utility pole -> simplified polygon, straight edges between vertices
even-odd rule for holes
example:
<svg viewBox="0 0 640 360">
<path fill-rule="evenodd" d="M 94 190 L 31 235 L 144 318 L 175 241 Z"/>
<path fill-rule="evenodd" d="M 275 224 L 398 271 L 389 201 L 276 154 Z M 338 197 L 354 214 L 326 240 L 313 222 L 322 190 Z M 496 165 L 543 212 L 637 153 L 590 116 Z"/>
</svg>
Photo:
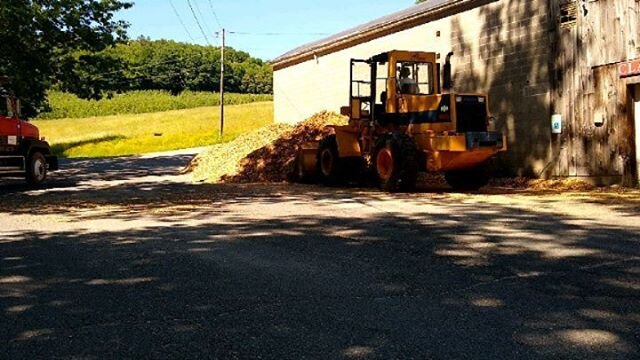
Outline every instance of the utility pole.
<svg viewBox="0 0 640 360">
<path fill-rule="evenodd" d="M 220 64 L 221 62 L 220 73 L 220 137 L 222 140 L 224 133 L 224 73 L 225 69 L 224 64 L 225 35 L 225 30 L 226 29 L 222 28 L 221 33 L 221 57 Z"/>
</svg>

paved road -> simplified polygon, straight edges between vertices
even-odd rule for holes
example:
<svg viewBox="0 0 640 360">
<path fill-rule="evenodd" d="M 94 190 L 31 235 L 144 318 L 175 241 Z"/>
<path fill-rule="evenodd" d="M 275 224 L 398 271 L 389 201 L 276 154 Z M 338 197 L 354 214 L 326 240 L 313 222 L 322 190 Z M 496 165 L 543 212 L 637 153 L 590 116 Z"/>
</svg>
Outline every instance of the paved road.
<svg viewBox="0 0 640 360">
<path fill-rule="evenodd" d="M 0 359 L 64 358 L 264 358 L 275 359 L 326 358 L 506 359 L 521 358 L 638 358 L 640 354 L 640 195 L 547 195 L 494 190 L 478 194 L 456 194 L 437 189 L 415 194 L 389 195 L 366 189 L 328 189 L 312 186 L 270 185 L 193 185 L 176 171 L 190 157 L 183 155 L 65 162 L 65 171 L 54 175 L 48 189 L 32 191 L 13 181 L 0 183 Z"/>
</svg>

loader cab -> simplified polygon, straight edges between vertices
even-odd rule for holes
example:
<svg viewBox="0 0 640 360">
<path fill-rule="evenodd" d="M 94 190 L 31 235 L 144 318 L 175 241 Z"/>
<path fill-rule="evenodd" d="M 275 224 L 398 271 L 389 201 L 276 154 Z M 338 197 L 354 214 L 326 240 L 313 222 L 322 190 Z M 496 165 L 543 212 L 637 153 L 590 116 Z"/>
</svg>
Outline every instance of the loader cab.
<svg viewBox="0 0 640 360">
<path fill-rule="evenodd" d="M 455 132 L 462 133 L 470 131 L 487 131 L 488 107 L 486 96 L 471 94 L 455 94 L 451 92 L 451 66 L 449 60 L 452 54 L 448 54 L 443 68 L 437 61 L 437 53 L 431 52 L 401 51 L 396 50 L 376 55 L 366 60 L 351 59 L 351 76 L 350 105 L 343 113 L 353 120 L 373 123 L 380 126 L 392 127 L 413 125 L 416 131 Z"/>
<path fill-rule="evenodd" d="M 411 124 L 429 124 L 438 131 L 445 131 L 451 129 L 451 100 L 448 94 L 443 95 L 440 82 L 440 67 L 436 60 L 436 53 L 430 52 L 400 51 L 396 50 L 379 54 L 366 60 L 352 59 L 351 64 L 351 101 L 348 113 L 351 119 L 370 121 L 382 126 L 405 126 Z"/>
<path fill-rule="evenodd" d="M 395 51 L 387 54 L 386 73 L 385 86 L 380 97 L 385 113 L 393 114 L 410 113 L 416 113 L 424 110 L 426 103 L 433 99 L 439 91 L 437 83 L 438 79 L 435 53 L 414 52 L 400 51 Z"/>
</svg>

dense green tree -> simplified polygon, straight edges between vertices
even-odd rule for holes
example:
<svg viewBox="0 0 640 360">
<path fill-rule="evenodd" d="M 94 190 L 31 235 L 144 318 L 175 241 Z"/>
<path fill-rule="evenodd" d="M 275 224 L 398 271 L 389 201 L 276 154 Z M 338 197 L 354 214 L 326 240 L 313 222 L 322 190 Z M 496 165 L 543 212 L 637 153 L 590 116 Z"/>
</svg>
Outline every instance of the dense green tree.
<svg viewBox="0 0 640 360">
<path fill-rule="evenodd" d="M 44 105 L 46 92 L 53 74 L 59 71 L 58 67 L 75 67 L 70 59 L 69 54 L 78 50 L 93 52 L 98 52 L 125 38 L 127 24 L 112 17 L 119 10 L 129 8 L 132 4 L 118 0 L 32 0 L 28 1 L 18 0 L 0 0 L 0 67 L 0 74 L 12 77 L 11 89 L 23 100 L 26 115 L 33 115 Z M 77 59 L 96 68 L 110 67 L 100 59 L 77 56 Z M 88 97 L 93 97 L 91 89 L 77 90 L 86 93 Z"/>
<path fill-rule="evenodd" d="M 139 39 L 115 45 L 97 53 L 88 54 L 81 52 L 74 54 L 57 76 L 57 88 L 77 94 L 82 98 L 97 99 L 106 94 L 131 90 L 165 90 L 176 94 L 184 90 L 203 91 L 219 91 L 220 48 L 182 43 L 166 40 L 151 41 L 145 38 Z M 259 59 L 253 58 L 248 53 L 229 48 L 225 48 L 225 90 L 232 92 L 251 93 L 272 93 L 272 70 L 270 65 Z"/>
<path fill-rule="evenodd" d="M 106 93 L 123 91 L 121 90 L 128 85 L 124 74 L 125 65 L 122 59 L 107 54 L 97 53 L 78 52 L 72 55 L 63 57 L 59 60 L 60 64 L 56 75 L 58 79 L 57 87 L 63 91 L 73 93 L 81 98 L 98 100 Z"/>
</svg>

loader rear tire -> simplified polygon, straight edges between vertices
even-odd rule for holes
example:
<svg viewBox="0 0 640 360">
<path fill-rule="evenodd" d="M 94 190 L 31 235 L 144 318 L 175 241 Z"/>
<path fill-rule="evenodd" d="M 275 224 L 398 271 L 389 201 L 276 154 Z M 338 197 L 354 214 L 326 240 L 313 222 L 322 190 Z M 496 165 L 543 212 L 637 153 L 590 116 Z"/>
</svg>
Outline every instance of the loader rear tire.
<svg viewBox="0 0 640 360">
<path fill-rule="evenodd" d="M 465 191 L 475 191 L 485 186 L 489 183 L 490 177 L 485 166 L 479 166 L 471 169 L 451 171 L 445 173 L 445 180 L 454 190 Z"/>
<path fill-rule="evenodd" d="M 418 171 L 417 148 L 414 141 L 407 135 L 400 133 L 390 133 L 381 136 L 376 145 L 372 162 L 376 177 L 377 182 L 384 191 L 393 192 L 404 192 L 414 190 L 416 185 Z"/>
<path fill-rule="evenodd" d="M 334 186 L 342 184 L 344 181 L 344 169 L 342 160 L 339 156 L 337 144 L 337 140 L 335 135 L 329 135 L 320 142 L 317 155 L 317 173 L 321 183 L 330 186 Z"/>
</svg>

